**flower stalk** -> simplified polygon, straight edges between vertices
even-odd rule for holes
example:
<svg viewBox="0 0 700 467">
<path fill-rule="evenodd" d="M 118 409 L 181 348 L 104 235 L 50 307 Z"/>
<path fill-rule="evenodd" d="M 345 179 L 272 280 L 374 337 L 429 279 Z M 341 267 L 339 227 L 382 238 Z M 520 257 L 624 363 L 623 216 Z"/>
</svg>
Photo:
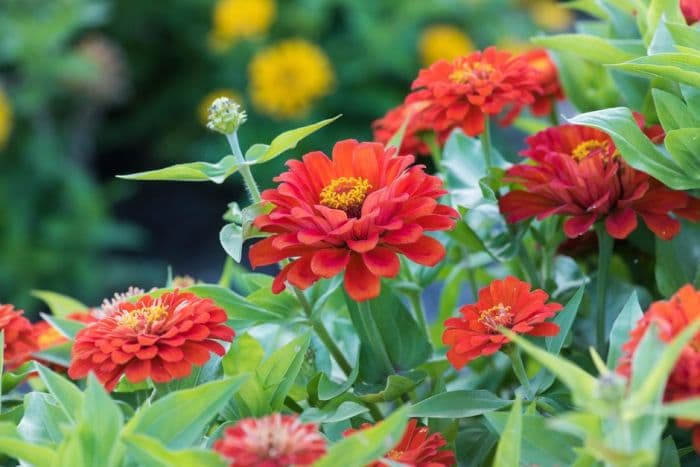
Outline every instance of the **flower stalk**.
<svg viewBox="0 0 700 467">
<path fill-rule="evenodd" d="M 603 222 L 596 223 L 595 229 L 598 239 L 598 247 L 599 251 L 598 262 L 595 315 L 596 323 L 596 349 L 601 356 L 605 356 L 606 333 L 606 312 L 605 307 L 610 266 L 614 245 L 614 239 L 609 235 Z"/>
<path fill-rule="evenodd" d="M 514 344 L 510 344 L 504 347 L 504 352 L 510 359 L 516 377 L 525 390 L 527 400 L 533 400 L 534 396 L 533 390 L 526 372 L 519 349 Z"/>
</svg>

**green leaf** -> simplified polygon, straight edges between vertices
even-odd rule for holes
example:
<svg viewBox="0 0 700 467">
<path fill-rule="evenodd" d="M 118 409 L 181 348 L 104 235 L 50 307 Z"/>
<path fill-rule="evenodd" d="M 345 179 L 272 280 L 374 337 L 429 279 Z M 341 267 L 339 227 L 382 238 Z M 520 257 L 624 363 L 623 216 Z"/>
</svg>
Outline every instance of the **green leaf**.
<svg viewBox="0 0 700 467">
<path fill-rule="evenodd" d="M 584 34 L 559 34 L 545 37 L 535 37 L 530 40 L 534 43 L 550 49 L 573 53 L 594 63 L 603 64 L 613 64 L 623 62 L 634 59 L 635 55 L 624 50 L 618 47 L 608 40 L 596 36 Z"/>
<path fill-rule="evenodd" d="M 259 341 L 247 333 L 236 337 L 232 343 L 222 362 L 223 369 L 226 376 L 232 376 L 244 373 L 254 373 L 259 366 L 264 356 L 264 350 Z"/>
<path fill-rule="evenodd" d="M 686 53 L 659 53 L 654 55 L 639 57 L 639 58 L 615 65 L 610 65 L 610 67 L 632 73 L 648 76 L 664 78 L 681 83 L 687 84 L 696 88 L 700 87 L 700 56 Z"/>
<path fill-rule="evenodd" d="M 700 397 L 696 397 L 665 404 L 655 411 L 656 414 L 666 417 L 673 418 L 677 418 L 696 422 L 700 422 Z"/>
<path fill-rule="evenodd" d="M 223 467 L 226 465 L 215 451 L 201 449 L 169 450 L 162 444 L 158 440 L 148 436 L 133 434 L 125 435 L 123 439 L 128 448 L 129 456 L 142 467 L 180 467 L 203 466 L 218 466 Z"/>
<path fill-rule="evenodd" d="M 62 318 L 46 314 L 47 313 L 40 313 L 41 317 L 46 321 L 61 334 L 73 342 L 77 333 L 86 326 L 84 323 L 72 320 Z"/>
<path fill-rule="evenodd" d="M 539 415 L 531 414 L 523 414 L 522 419 L 521 465 L 563 466 L 572 465 L 576 458 L 574 450 L 581 444 L 578 438 L 570 434 L 554 431 L 549 425 L 549 419 Z M 499 435 L 503 433 L 511 414 L 502 412 L 492 412 L 485 415 L 488 422 L 496 430 Z"/>
<path fill-rule="evenodd" d="M 414 417 L 442 418 L 446 419 L 465 418 L 477 416 L 509 406 L 513 401 L 501 399 L 491 392 L 484 390 L 456 390 L 437 394 L 417 403 L 410 408 L 410 415 Z"/>
<path fill-rule="evenodd" d="M 59 318 L 64 318 L 71 313 L 84 311 L 90 308 L 75 299 L 54 292 L 42 290 L 33 290 L 32 295 L 43 301 L 49 308 L 53 315 Z"/>
<path fill-rule="evenodd" d="M 70 425 L 70 420 L 65 414 L 54 396 L 46 393 L 38 392 L 30 392 L 24 396 L 24 413 L 21 420 L 17 426 L 17 430 L 22 439 L 37 445 L 57 445 L 63 440 L 63 434 L 61 430 L 61 425 Z"/>
<path fill-rule="evenodd" d="M 35 363 L 37 369 L 40 377 L 48 389 L 51 394 L 55 397 L 67 418 L 73 422 L 77 422 L 83 403 L 83 395 L 79 389 L 72 383 L 63 377 L 44 366 L 38 363 Z"/>
<path fill-rule="evenodd" d="M 700 173 L 700 127 L 694 128 L 681 128 L 667 131 L 664 141 L 665 145 L 672 157 L 681 168 L 691 173 Z"/>
<path fill-rule="evenodd" d="M 306 410 L 302 413 L 300 417 L 303 422 L 326 423 L 337 423 L 368 412 L 369 410 L 364 406 L 354 402 L 348 401 L 342 403 L 335 408 L 331 407 L 322 409 L 314 408 L 313 407 Z"/>
<path fill-rule="evenodd" d="M 319 400 L 324 401 L 330 400 L 342 394 L 351 388 L 357 378 L 359 371 L 359 363 L 355 363 L 352 367 L 351 373 L 343 383 L 337 383 L 328 378 L 323 372 L 320 377 L 317 390 Z"/>
<path fill-rule="evenodd" d="M 661 447 L 661 452 L 659 457 L 659 461 L 658 465 L 665 467 L 681 467 L 681 464 L 678 450 L 673 439 L 670 435 L 663 439 Z"/>
<path fill-rule="evenodd" d="M 211 181 L 218 184 L 223 183 L 226 179 L 237 171 L 241 165 L 233 155 L 227 155 L 217 163 L 197 162 L 178 164 L 164 168 L 155 170 L 125 175 L 117 175 L 118 178 L 130 180 L 155 181 L 183 181 L 192 182 Z"/>
<path fill-rule="evenodd" d="M 393 413 L 390 417 L 370 428 L 358 431 L 350 436 L 344 438 L 329 449 L 327 454 L 313 465 L 317 467 L 359 466 L 365 465 L 372 461 L 382 457 L 398 444 L 404 432 L 406 423 L 408 419 L 408 407 L 403 407 Z"/>
<path fill-rule="evenodd" d="M 219 240 L 221 245 L 227 254 L 233 258 L 236 262 L 240 262 L 242 257 L 242 252 L 244 240 L 241 226 L 234 223 L 231 223 L 224 226 L 219 233 Z"/>
<path fill-rule="evenodd" d="M 696 120 L 689 111 L 685 103 L 678 97 L 668 92 L 653 88 L 652 93 L 658 116 L 663 128 L 667 131 L 675 129 L 691 127 L 696 125 Z"/>
<path fill-rule="evenodd" d="M 634 357 L 632 367 L 632 385 L 633 393 L 625 402 L 626 408 L 631 411 L 635 411 L 659 401 L 662 396 L 666 381 L 683 349 L 686 345 L 700 329 L 700 320 L 691 323 L 668 344 L 656 361 L 652 368 L 643 372 L 643 376 L 639 376 L 634 373 L 638 372 L 640 359 L 646 355 L 640 351 L 649 331 L 656 328 L 654 324 L 649 327 Z M 639 384 L 634 384 L 638 378 L 640 380 Z M 644 368 L 648 368 L 647 361 Z"/>
<path fill-rule="evenodd" d="M 426 373 L 422 371 L 413 371 L 400 375 L 388 375 L 385 386 L 381 391 L 372 393 L 365 393 L 362 386 L 355 386 L 355 393 L 364 401 L 369 402 L 376 402 L 393 401 L 417 387 L 420 383 L 424 381 L 426 377 Z M 376 390 L 375 386 L 370 386 L 372 390 Z"/>
<path fill-rule="evenodd" d="M 644 36 L 645 42 L 648 44 L 659 26 L 662 18 L 672 21 L 683 21 L 684 19 L 680 9 L 678 0 L 651 0 L 647 12 L 646 20 L 647 28 L 646 34 Z"/>
<path fill-rule="evenodd" d="M 682 23 L 666 22 L 666 26 L 674 41 L 679 45 L 695 49 L 700 49 L 700 30 L 689 26 L 683 21 Z"/>
<path fill-rule="evenodd" d="M 109 396 L 93 374 L 89 374 L 87 385 L 84 395 L 84 401 L 82 409 L 82 416 L 78 428 L 81 448 L 83 453 L 82 458 L 85 465 L 116 465 L 115 459 L 120 457 L 122 447 L 119 441 L 120 433 L 123 423 L 122 413 L 116 404 Z"/>
<path fill-rule="evenodd" d="M 272 209 L 272 203 L 260 202 L 248 206 L 242 210 L 235 217 L 234 222 L 226 225 L 221 230 L 219 236 L 220 243 L 229 256 L 231 256 L 236 262 L 240 263 L 242 255 L 242 250 L 244 242 L 249 239 L 258 237 L 262 237 L 267 235 L 260 232 L 253 224 L 254 220 L 260 215 L 267 213 Z"/>
<path fill-rule="evenodd" d="M 55 454 L 53 450 L 47 447 L 26 442 L 19 437 L 14 426 L 8 422 L 2 422 L 0 425 L 0 452 L 12 457 L 22 460 L 36 467 L 50 467 L 53 465 Z"/>
<path fill-rule="evenodd" d="M 615 368 L 621 355 L 622 349 L 622 345 L 629 340 L 629 335 L 631 331 L 636 325 L 638 321 L 643 315 L 639 302 L 636 291 L 633 291 L 629 298 L 615 320 L 610 333 L 610 341 L 607 362 L 607 367 L 611 369 Z"/>
<path fill-rule="evenodd" d="M 272 410 L 278 410 L 282 408 L 286 396 L 293 385 L 297 375 L 306 356 L 306 352 L 310 343 L 311 338 L 310 334 L 305 334 L 293 340 L 270 355 L 259 368 L 256 374 L 257 378 L 265 389 Z"/>
<path fill-rule="evenodd" d="M 497 446 L 493 464 L 494 467 L 510 467 L 520 465 L 520 457 L 522 433 L 522 424 L 521 401 L 518 395 L 513 405 L 502 433 L 501 438 Z"/>
<path fill-rule="evenodd" d="M 566 385 L 571 390 L 574 403 L 583 407 L 586 407 L 588 403 L 594 399 L 594 393 L 596 385 L 596 379 L 574 364 L 560 357 L 553 355 L 531 343 L 509 330 L 505 329 L 501 332 L 531 356 L 537 360 Z"/>
<path fill-rule="evenodd" d="M 263 152 L 262 146 L 257 145 L 247 151 L 245 157 L 248 162 L 258 164 L 266 162 L 276 157 L 287 150 L 295 148 L 298 142 L 316 131 L 340 118 L 341 114 L 331 118 L 306 126 L 284 132 L 274 138 L 268 147 Z"/>
<path fill-rule="evenodd" d="M 681 232 L 671 240 L 656 239 L 656 251 L 655 278 L 659 291 L 665 296 L 670 296 L 685 284 L 693 283 L 698 273 L 698 266 L 700 262 L 700 244 L 696 241 L 700 233 L 700 224 L 681 220 Z"/>
<path fill-rule="evenodd" d="M 585 286 L 581 286 L 561 311 L 557 313 L 555 317 L 552 321 L 561 327 L 557 335 L 545 338 L 545 344 L 548 351 L 554 355 L 558 355 L 569 332 L 573 324 L 582 300 Z"/>
<path fill-rule="evenodd" d="M 168 447 L 177 447 L 190 446 L 198 442 L 209 423 L 226 404 L 245 381 L 249 375 L 240 375 L 235 377 L 209 382 L 193 388 L 175 392 L 166 396 L 149 406 L 142 406 L 124 428 L 124 432 L 128 434 L 136 433 L 151 436 L 161 441 Z"/>
<path fill-rule="evenodd" d="M 32 354 L 33 357 L 39 360 L 59 365 L 68 369 L 71 359 L 70 353 L 71 353 L 72 346 L 70 342 L 65 342 L 65 343 L 53 346 Z"/>
<path fill-rule="evenodd" d="M 690 179 L 686 174 L 675 162 L 668 160 L 640 130 L 629 109 L 619 107 L 582 114 L 570 119 L 571 123 L 589 126 L 600 129 L 610 135 L 625 161 L 635 168 L 649 174 L 658 179 L 668 186 L 680 190 L 688 189 L 700 185 L 700 181 Z"/>
</svg>

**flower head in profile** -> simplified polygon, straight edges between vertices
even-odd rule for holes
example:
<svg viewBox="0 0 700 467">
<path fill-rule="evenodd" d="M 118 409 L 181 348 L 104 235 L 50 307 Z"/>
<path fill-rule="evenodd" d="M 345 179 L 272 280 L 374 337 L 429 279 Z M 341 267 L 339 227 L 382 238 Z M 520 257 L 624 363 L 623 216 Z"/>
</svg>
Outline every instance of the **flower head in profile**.
<svg viewBox="0 0 700 467">
<path fill-rule="evenodd" d="M 12 108 L 8 99 L 1 86 L 0 88 L 0 150 L 4 147 L 8 140 L 11 132 L 13 120 L 13 115 Z"/>
<path fill-rule="evenodd" d="M 700 22 L 700 0 L 680 0 L 680 7 L 683 15 L 688 25 L 691 25 Z"/>
<path fill-rule="evenodd" d="M 690 285 L 686 285 L 680 289 L 667 301 L 658 301 L 651 304 L 630 334 L 630 340 L 623 345 L 623 354 L 617 371 L 627 377 L 631 374 L 634 355 L 643 337 L 651 325 L 655 325 L 659 333 L 659 338 L 665 342 L 670 342 L 689 325 L 700 318 L 700 292 Z M 666 384 L 664 400 L 668 402 L 700 397 L 700 333 L 692 338 L 686 345 L 676 363 Z M 700 425 L 687 420 L 677 420 L 677 425 L 693 430 L 693 443 L 696 450 L 700 453 Z"/>
<path fill-rule="evenodd" d="M 187 376 L 191 373 L 193 365 L 204 365 L 210 358 L 210 351 L 222 356 L 226 350 L 217 340 L 230 342 L 234 336 L 234 331 L 225 325 L 227 318 L 225 311 L 214 304 L 213 300 L 200 298 L 192 294 L 176 291 L 163 294 L 158 299 L 147 294 L 133 303 L 126 301 L 118 303 L 113 313 L 89 325 L 78 332 L 72 349 L 69 376 L 74 379 L 84 378 L 92 371 L 109 392 L 114 389 L 123 374 L 130 383 L 137 383 L 150 378 L 159 384 Z"/>
<path fill-rule="evenodd" d="M 225 48 L 241 40 L 262 35 L 266 33 L 275 19 L 276 13 L 276 5 L 275 0 L 217 0 L 213 10 L 213 29 L 211 33 L 212 44 L 217 48 Z"/>
<path fill-rule="evenodd" d="M 508 338 L 499 332 L 499 327 L 505 327 L 516 333 L 534 336 L 553 336 L 559 332 L 559 326 L 545 320 L 554 316 L 563 307 L 557 303 L 546 303 L 549 297 L 545 291 L 539 289 L 531 290 L 531 284 L 510 276 L 502 280 L 495 280 L 479 291 L 478 300 L 475 304 L 465 305 L 459 310 L 462 316 L 446 320 L 442 340 L 449 348 L 447 358 L 455 368 L 460 369 L 472 360 L 483 355 L 490 355 L 496 352 L 509 342 Z"/>
<path fill-rule="evenodd" d="M 418 427 L 416 419 L 411 419 L 406 426 L 404 433 L 398 444 L 385 454 L 384 459 L 391 462 L 413 467 L 450 467 L 457 463 L 453 452 L 443 448 L 448 444 L 440 432 L 430 434 L 429 427 Z M 369 428 L 373 425 L 366 423 L 361 426 L 359 430 L 351 429 L 345 431 L 343 435 L 347 436 L 361 430 Z M 367 465 L 366 467 L 386 467 L 390 464 L 382 460 L 378 460 Z"/>
<path fill-rule="evenodd" d="M 23 310 L 15 310 L 13 306 L 8 304 L 0 304 L 0 331 L 4 331 L 4 371 L 12 371 L 20 366 L 29 359 L 31 353 L 38 349 L 31 322 L 23 316 Z"/>
<path fill-rule="evenodd" d="M 330 93 L 334 82 L 334 74 L 328 57 L 318 46 L 303 39 L 287 39 L 264 49 L 255 55 L 248 68 L 250 93 L 254 107 L 261 113 L 280 119 L 300 118 L 307 114 L 315 102 Z"/>
<path fill-rule="evenodd" d="M 381 118 L 373 122 L 372 126 L 374 135 L 374 140 L 386 145 L 389 141 L 401 128 L 408 118 L 408 121 L 399 151 L 399 154 L 430 155 L 430 150 L 426 144 L 420 138 L 420 133 L 426 131 L 432 131 L 431 125 L 422 118 L 421 110 L 428 104 L 425 102 L 416 102 L 412 104 L 402 104 L 390 110 Z"/>
<path fill-rule="evenodd" d="M 510 124 L 523 107 L 534 103 L 536 93 L 541 92 L 536 71 L 523 57 L 489 47 L 482 52 L 476 51 L 469 55 L 458 57 L 451 61 L 440 60 L 426 69 L 422 69 L 411 87 L 415 90 L 406 98 L 406 104 L 427 100 L 430 104 L 422 113 L 426 121 L 431 122 L 440 142 L 444 142 L 453 128 L 461 128 L 468 136 L 475 136 L 483 133 L 485 117 L 506 113 L 501 122 L 504 126 Z"/>
<path fill-rule="evenodd" d="M 536 116 L 545 116 L 551 114 L 555 101 L 564 99 L 563 91 L 560 83 L 556 66 L 545 49 L 536 48 L 524 53 L 523 56 L 531 66 L 537 70 L 537 79 L 540 86 L 540 91 L 535 94 L 535 101 L 531 106 L 532 114 Z"/>
<path fill-rule="evenodd" d="M 670 239 L 678 233 L 681 224 L 670 213 L 693 220 L 700 220 L 700 202 L 681 191 L 671 190 L 650 176 L 631 167 L 621 158 L 611 138 L 597 129 L 575 125 L 562 125 L 545 130 L 527 138 L 528 148 L 522 153 L 531 163 L 515 165 L 508 170 L 503 180 L 521 185 L 523 189 L 513 190 L 500 199 L 500 209 L 510 223 L 533 217 L 541 219 L 554 215 L 565 215 L 564 231 L 570 239 L 586 233 L 597 220 L 604 220 L 607 231 L 613 238 L 624 239 L 637 228 L 637 216 L 641 217 L 649 229 L 662 239 Z"/>
<path fill-rule="evenodd" d="M 303 423 L 295 416 L 276 413 L 259 419 L 249 418 L 241 420 L 233 426 L 226 429 L 223 436 L 214 443 L 213 448 L 230 466 L 243 467 L 272 467 L 305 466 L 312 464 L 326 453 L 326 441 L 314 423 Z"/>
<path fill-rule="evenodd" d="M 437 199 L 446 193 L 439 178 L 426 174 L 421 166 L 412 166 L 414 156 L 397 156 L 395 148 L 387 149 L 379 143 L 360 143 L 354 140 L 345 140 L 335 144 L 330 160 L 322 151 L 305 154 L 302 161 L 292 160 L 287 163 L 289 170 L 274 180 L 281 183 L 276 189 L 264 191 L 262 199 L 275 205 L 270 213 L 259 216 L 255 221 L 256 227 L 272 235 L 250 248 L 250 260 L 253 267 L 272 264 L 287 258 L 296 258 L 281 270 L 273 284 L 273 292 L 280 293 L 288 282 L 304 290 L 321 278 L 330 278 L 345 271 L 344 286 L 349 295 L 358 302 L 373 298 L 380 294 L 380 277 L 395 277 L 400 269 L 399 254 L 425 266 L 434 266 L 445 256 L 445 247 L 425 232 L 452 229 L 457 212 L 449 207 L 438 203 Z"/>
<path fill-rule="evenodd" d="M 420 37 L 418 46 L 419 52 L 423 65 L 427 67 L 441 59 L 448 60 L 452 60 L 459 56 L 465 55 L 473 51 L 475 47 L 471 39 L 461 30 L 453 25 L 443 24 L 438 24 L 427 27 L 422 33 Z"/>
</svg>

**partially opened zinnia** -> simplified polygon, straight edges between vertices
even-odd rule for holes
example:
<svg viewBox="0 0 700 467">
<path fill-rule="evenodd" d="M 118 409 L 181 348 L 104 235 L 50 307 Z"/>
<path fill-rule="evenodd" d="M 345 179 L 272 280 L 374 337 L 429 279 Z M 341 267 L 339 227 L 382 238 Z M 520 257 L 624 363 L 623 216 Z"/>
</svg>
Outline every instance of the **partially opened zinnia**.
<svg viewBox="0 0 700 467">
<path fill-rule="evenodd" d="M 416 419 L 411 419 L 408 423 L 401 439 L 398 444 L 385 454 L 384 458 L 387 462 L 380 460 L 370 463 L 365 467 L 388 467 L 390 462 L 413 467 L 449 467 L 456 464 L 454 453 L 450 450 L 444 449 L 447 443 L 442 434 L 438 432 L 431 434 L 428 427 L 418 427 Z M 349 429 L 344 434 L 348 436 L 360 430 Z M 361 430 L 372 426 L 366 423 L 361 426 Z"/>
<path fill-rule="evenodd" d="M 523 56 L 530 65 L 537 70 L 537 80 L 540 86 L 540 90 L 535 93 L 535 100 L 531 106 L 532 114 L 536 116 L 547 116 L 552 112 L 555 102 L 564 98 L 564 94 L 560 83 L 556 66 L 545 49 L 536 48 L 524 53 Z"/>
<path fill-rule="evenodd" d="M 255 226 L 272 235 L 250 248 L 250 260 L 253 267 L 277 263 L 286 258 L 294 258 L 275 278 L 272 291 L 279 294 L 288 282 L 304 290 L 321 278 L 329 278 L 345 272 L 344 283 L 346 291 L 354 300 L 361 301 L 376 297 L 380 291 L 380 277 L 395 277 L 400 269 L 399 253 L 422 265 L 434 266 L 445 256 L 445 247 L 425 232 L 452 229 L 457 212 L 450 207 L 438 203 L 437 199 L 446 193 L 439 178 L 425 174 L 422 166 L 412 166 L 414 156 L 397 156 L 395 148 L 386 149 L 380 143 L 360 143 L 352 139 L 336 143 L 330 160 L 322 151 L 305 154 L 302 161 L 292 160 L 287 163 L 289 170 L 275 179 L 280 185 L 275 189 L 265 191 L 261 197 L 275 206 L 270 213 L 257 217 Z"/>
<path fill-rule="evenodd" d="M 305 466 L 312 464 L 326 453 L 326 441 L 314 423 L 303 423 L 295 416 L 276 413 L 259 419 L 247 418 L 239 421 L 233 426 L 226 429 L 223 436 L 214 443 L 213 447 L 230 466 L 243 467 L 272 467 Z"/>
<path fill-rule="evenodd" d="M 488 116 L 506 113 L 500 124 L 507 125 L 517 116 L 522 108 L 535 102 L 535 94 L 541 91 L 536 69 L 530 65 L 525 58 L 490 47 L 482 51 L 477 51 L 468 55 L 459 57 L 451 61 L 440 60 L 429 67 L 420 71 L 412 86 L 414 90 L 406 99 L 407 104 L 423 101 L 431 103 L 422 111 L 424 120 L 431 122 L 440 142 L 444 143 L 453 128 L 461 128 L 468 136 L 475 136 L 483 133 L 485 120 Z"/>
<path fill-rule="evenodd" d="M 13 371 L 29 359 L 31 353 L 38 349 L 31 322 L 23 316 L 23 310 L 15 310 L 13 306 L 8 304 L 0 304 L 0 329 L 4 334 L 4 371 Z"/>
<path fill-rule="evenodd" d="M 210 351 L 222 356 L 225 350 L 218 340 L 231 342 L 235 332 L 225 325 L 227 318 L 225 311 L 209 299 L 203 299 L 192 294 L 175 291 L 163 294 L 159 299 L 146 295 L 134 302 L 125 301 L 118 303 L 110 314 L 89 325 L 77 333 L 71 355 L 71 364 L 68 371 L 69 376 L 74 379 L 84 378 L 92 371 L 110 392 L 114 388 L 123 374 L 130 383 L 138 383 L 150 377 L 154 382 L 161 383 L 188 376 L 191 372 L 193 365 L 204 365 L 210 358 Z"/>
<path fill-rule="evenodd" d="M 505 327 L 516 333 L 534 336 L 553 336 L 559 332 L 559 326 L 545 320 L 554 316 L 563 307 L 557 303 L 546 303 L 549 297 L 545 291 L 539 289 L 531 290 L 531 284 L 510 276 L 502 280 L 495 280 L 479 291 L 477 303 L 465 305 L 459 310 L 462 316 L 446 320 L 442 340 L 449 348 L 447 358 L 455 368 L 460 369 L 472 360 L 483 355 L 490 355 L 498 351 L 504 345 L 510 340 L 499 332 L 499 327 Z"/>
<path fill-rule="evenodd" d="M 610 137 L 597 129 L 575 125 L 562 125 L 545 130 L 526 139 L 528 147 L 523 153 L 531 162 L 513 166 L 506 173 L 504 181 L 518 184 L 524 188 L 511 191 L 500 199 L 500 209 L 510 223 L 534 217 L 541 219 L 554 215 L 565 215 L 564 231 L 571 239 L 587 232 L 597 220 L 604 221 L 607 232 L 614 238 L 624 239 L 636 229 L 638 214 L 650 230 L 663 239 L 670 239 L 679 232 L 680 224 L 670 213 L 696 221 L 700 219 L 700 201 L 683 192 L 670 189 L 648 175 L 629 166 L 621 157 Z"/>
<path fill-rule="evenodd" d="M 624 353 L 617 371 L 628 378 L 633 370 L 632 363 L 635 353 L 644 335 L 652 324 L 656 325 L 661 341 L 670 342 L 690 324 L 700 318 L 700 292 L 690 285 L 686 285 L 679 290 L 667 301 L 659 301 L 652 303 L 630 334 L 630 340 L 622 346 Z M 686 345 L 676 363 L 666 384 L 664 401 L 678 401 L 683 399 L 700 397 L 700 333 L 692 338 Z M 693 430 L 693 443 L 696 450 L 700 453 L 700 425 L 686 420 L 676 420 L 679 426 Z"/>
</svg>

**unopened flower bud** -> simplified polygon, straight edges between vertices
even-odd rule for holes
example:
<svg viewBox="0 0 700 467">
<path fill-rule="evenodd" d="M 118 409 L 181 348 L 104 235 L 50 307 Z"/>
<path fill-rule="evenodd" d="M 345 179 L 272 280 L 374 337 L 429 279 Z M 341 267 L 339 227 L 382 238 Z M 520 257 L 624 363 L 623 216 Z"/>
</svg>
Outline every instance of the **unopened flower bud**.
<svg viewBox="0 0 700 467">
<path fill-rule="evenodd" d="M 627 386 L 627 379 L 615 372 L 609 372 L 604 374 L 603 374 L 597 379 L 596 396 L 602 400 L 609 403 L 615 403 L 621 400 L 625 394 Z"/>
<path fill-rule="evenodd" d="M 240 105 L 230 98 L 224 97 L 218 97 L 212 104 L 209 111 L 207 127 L 212 130 L 220 133 L 226 135 L 232 134 L 246 121 L 247 117 L 246 112 L 241 109 Z"/>
</svg>

